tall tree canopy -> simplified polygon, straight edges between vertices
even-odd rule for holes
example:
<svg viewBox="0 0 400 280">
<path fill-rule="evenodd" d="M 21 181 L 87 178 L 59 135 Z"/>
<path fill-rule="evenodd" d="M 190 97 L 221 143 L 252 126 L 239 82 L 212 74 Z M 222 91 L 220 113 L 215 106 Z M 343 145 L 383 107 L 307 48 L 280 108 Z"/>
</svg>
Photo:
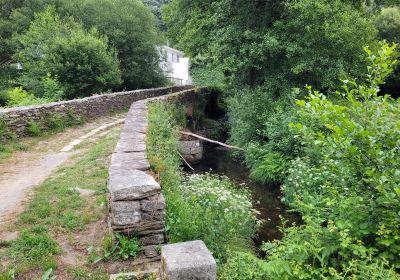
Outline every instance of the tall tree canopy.
<svg viewBox="0 0 400 280">
<path fill-rule="evenodd" d="M 21 47 L 20 41 L 16 39 L 17 35 L 26 32 L 34 18 L 36 13 L 42 12 L 47 6 L 52 5 L 62 20 L 72 17 L 76 22 L 80 22 L 86 31 L 96 28 L 99 36 L 107 38 L 108 47 L 115 50 L 119 61 L 122 78 L 120 89 L 131 89 L 152 87 L 162 85 L 165 81 L 158 64 L 159 57 L 156 49 L 157 45 L 161 43 L 156 29 L 154 16 L 149 8 L 140 0 L 67 0 L 0 0 L 1 7 L 0 14 L 0 79 L 2 83 L 2 88 L 18 85 L 15 78 L 19 74 L 15 70 L 15 51 Z M 12 75 L 8 75 L 12 70 L 14 71 Z"/>
<path fill-rule="evenodd" d="M 167 35 L 172 42 L 192 56 L 201 55 L 207 57 L 210 62 L 221 65 L 225 75 L 234 85 L 259 85 L 277 83 L 282 89 L 282 82 L 289 87 L 302 86 L 307 82 L 323 88 L 332 88 L 337 85 L 339 76 L 346 72 L 357 77 L 364 65 L 362 57 L 364 46 L 372 43 L 376 34 L 374 26 L 367 18 L 364 11 L 358 7 L 361 3 L 352 1 L 327 0 L 285 1 L 249 1 L 245 0 L 199 1 L 175 0 L 164 9 L 164 18 L 168 27 Z"/>
</svg>

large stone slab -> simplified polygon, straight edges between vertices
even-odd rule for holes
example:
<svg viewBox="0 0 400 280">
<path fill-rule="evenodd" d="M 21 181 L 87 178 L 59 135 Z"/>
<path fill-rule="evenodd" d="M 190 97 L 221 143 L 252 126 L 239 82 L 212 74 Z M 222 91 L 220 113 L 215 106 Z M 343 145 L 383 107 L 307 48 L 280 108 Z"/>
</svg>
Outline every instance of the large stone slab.
<svg viewBox="0 0 400 280">
<path fill-rule="evenodd" d="M 132 170 L 133 169 L 144 171 L 149 169 L 150 168 L 150 164 L 147 159 L 138 159 L 138 154 L 128 153 L 114 153 L 111 158 L 111 161 L 110 175 L 115 172 L 111 172 L 112 171 L 118 171 L 118 169 L 122 170 L 126 170 L 126 167 L 128 167 Z"/>
<path fill-rule="evenodd" d="M 115 152 L 122 152 L 126 153 L 139 152 L 145 152 L 146 150 L 146 146 L 145 142 L 140 139 L 120 139 L 116 147 Z"/>
<path fill-rule="evenodd" d="M 216 263 L 213 257 L 207 248 L 203 241 L 191 241 L 191 242 L 172 244 L 162 246 L 161 253 L 161 259 L 162 265 L 161 273 L 162 279 L 175 280 L 215 280 L 217 269 Z"/>
<path fill-rule="evenodd" d="M 140 202 L 136 201 L 111 201 L 110 204 L 112 216 L 112 220 L 113 224 L 118 226 L 135 225 L 140 223 L 141 219 L 141 209 Z"/>
<path fill-rule="evenodd" d="M 159 184 L 155 181 L 153 177 L 149 175 L 142 171 L 136 170 L 129 172 L 121 171 L 117 169 L 112 169 L 114 170 L 110 170 L 108 186 L 109 191 L 110 195 L 112 201 L 116 201 L 139 200 L 151 196 L 161 193 L 161 188 Z"/>
</svg>

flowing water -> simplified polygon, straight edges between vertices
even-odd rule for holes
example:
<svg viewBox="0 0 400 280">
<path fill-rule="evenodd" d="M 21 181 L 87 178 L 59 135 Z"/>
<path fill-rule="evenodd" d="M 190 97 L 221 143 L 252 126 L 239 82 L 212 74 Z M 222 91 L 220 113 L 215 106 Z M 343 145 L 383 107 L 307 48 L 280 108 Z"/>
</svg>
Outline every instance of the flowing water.
<svg viewBox="0 0 400 280">
<path fill-rule="evenodd" d="M 285 205 L 281 202 L 280 198 L 281 194 L 279 185 L 271 184 L 263 184 L 254 182 L 249 179 L 249 171 L 242 163 L 234 158 L 231 152 L 220 147 L 205 145 L 205 156 L 200 164 L 193 166 L 195 173 L 201 173 L 208 172 L 229 177 L 238 186 L 244 184 L 252 191 L 253 203 L 254 208 L 260 212 L 260 217 L 264 222 L 258 232 L 258 234 L 254 242 L 257 247 L 264 242 L 283 238 L 279 228 L 282 224 L 281 216 L 285 219 L 291 222 L 299 222 L 299 217 L 293 213 L 288 213 Z"/>
</svg>

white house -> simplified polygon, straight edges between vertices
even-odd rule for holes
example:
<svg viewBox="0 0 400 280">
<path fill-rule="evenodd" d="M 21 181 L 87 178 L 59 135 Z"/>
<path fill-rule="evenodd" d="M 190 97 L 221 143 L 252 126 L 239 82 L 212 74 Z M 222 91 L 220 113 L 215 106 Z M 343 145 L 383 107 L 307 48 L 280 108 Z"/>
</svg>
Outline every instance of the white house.
<svg viewBox="0 0 400 280">
<path fill-rule="evenodd" d="M 184 57 L 184 53 L 168 46 L 162 46 L 160 49 L 160 53 L 161 59 L 160 66 L 163 71 L 168 78 L 177 85 L 192 85 L 192 79 L 190 73 L 190 58 Z"/>
</svg>

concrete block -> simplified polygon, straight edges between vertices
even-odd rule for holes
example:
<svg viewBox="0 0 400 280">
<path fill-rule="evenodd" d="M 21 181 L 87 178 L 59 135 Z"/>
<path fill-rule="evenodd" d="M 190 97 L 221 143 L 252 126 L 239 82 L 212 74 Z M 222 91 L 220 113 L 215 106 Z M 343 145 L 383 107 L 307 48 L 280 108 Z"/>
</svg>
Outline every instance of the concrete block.
<svg viewBox="0 0 400 280">
<path fill-rule="evenodd" d="M 192 241 L 188 242 L 166 245 L 162 246 L 161 253 L 161 273 L 162 279 L 169 280 L 215 280 L 216 276 L 217 268 L 215 260 L 207 248 L 203 241 Z"/>
</svg>

